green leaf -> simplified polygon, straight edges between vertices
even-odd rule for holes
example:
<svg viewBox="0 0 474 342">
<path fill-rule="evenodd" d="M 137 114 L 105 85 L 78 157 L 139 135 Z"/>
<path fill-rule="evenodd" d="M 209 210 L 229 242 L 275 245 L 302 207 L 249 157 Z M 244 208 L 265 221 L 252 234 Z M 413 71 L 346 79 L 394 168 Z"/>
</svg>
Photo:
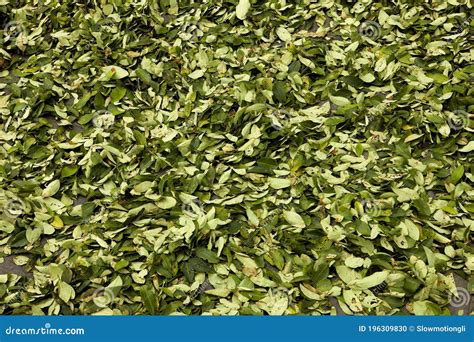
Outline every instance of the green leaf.
<svg viewBox="0 0 474 342">
<path fill-rule="evenodd" d="M 75 165 L 67 165 L 63 167 L 61 173 L 61 177 L 63 177 L 64 178 L 73 176 L 77 171 L 79 168 L 79 166 Z"/>
<path fill-rule="evenodd" d="M 285 83 L 281 81 L 276 81 L 273 88 L 273 93 L 277 101 L 283 103 L 287 101 L 287 97 L 288 91 L 287 87 Z"/>
<path fill-rule="evenodd" d="M 424 300 L 426 301 L 417 301 L 413 303 L 413 311 L 415 315 L 420 315 L 424 316 L 429 315 L 427 316 L 440 315 L 441 311 L 438 305 L 430 301 Z"/>
<path fill-rule="evenodd" d="M 118 271 L 119 270 L 128 266 L 129 265 L 129 261 L 124 259 L 122 260 L 121 260 L 114 265 L 114 270 Z"/>
<path fill-rule="evenodd" d="M 283 211 L 283 215 L 286 221 L 293 226 L 299 228 L 304 228 L 307 226 L 306 225 L 303 219 L 299 214 L 294 211 L 285 211 L 287 210 Z"/>
<path fill-rule="evenodd" d="M 153 183 L 154 182 L 148 181 L 144 181 L 146 182 L 142 182 L 134 186 L 133 190 L 138 193 L 143 193 L 150 189 L 152 187 Z"/>
<path fill-rule="evenodd" d="M 229 289 L 221 288 L 218 288 L 216 289 L 207 290 L 206 292 L 207 294 L 216 296 L 225 298 L 226 297 L 230 294 L 230 290 Z"/>
<path fill-rule="evenodd" d="M 29 243 L 32 244 L 38 240 L 39 240 L 40 237 L 42 233 L 43 232 L 41 228 L 37 227 L 38 228 L 27 228 L 26 233 L 26 238 Z"/>
<path fill-rule="evenodd" d="M 354 270 L 344 265 L 338 265 L 337 264 L 336 269 L 337 274 L 345 284 L 350 284 L 357 280 L 361 278 L 360 274 L 358 273 Z"/>
<path fill-rule="evenodd" d="M 111 101 L 114 103 L 119 101 L 124 97 L 126 93 L 126 89 L 122 87 L 118 87 L 113 89 L 110 95 Z"/>
<path fill-rule="evenodd" d="M 118 66 L 112 65 L 113 66 L 109 66 L 103 67 L 103 76 L 107 79 L 112 79 L 116 80 L 124 78 L 128 76 L 129 75 L 128 71 Z"/>
<path fill-rule="evenodd" d="M 330 98 L 331 102 L 338 106 L 344 106 L 350 104 L 350 100 L 344 97 L 336 96 L 329 95 L 329 100 Z"/>
<path fill-rule="evenodd" d="M 0 1 L 3 28 L 0 52 L 0 231 L 0 291 L 3 312 L 24 315 L 178 315 L 332 315 L 335 311 L 358 315 L 419 314 L 456 314 L 449 302 L 457 286 L 470 288 L 474 261 L 472 246 L 473 116 L 471 47 L 468 43 L 474 23 L 467 1 L 451 0 L 431 6 L 380 1 L 359 1 L 353 7 L 338 1 L 134 1 L 56 1 Z"/>
<path fill-rule="evenodd" d="M 291 182 L 289 179 L 275 178 L 269 178 L 270 186 L 274 189 L 282 189 L 291 186 Z"/>
<path fill-rule="evenodd" d="M 406 202 L 419 198 L 419 196 L 416 190 L 407 188 L 402 188 L 398 189 L 393 189 L 394 192 L 398 195 L 397 200 L 397 201 L 402 202 Z"/>
<path fill-rule="evenodd" d="M 411 238 L 415 240 L 419 240 L 420 236 L 420 229 L 414 222 L 409 219 L 405 219 L 401 224 L 400 226 L 402 227 L 402 231 Z"/>
<path fill-rule="evenodd" d="M 474 149 L 474 141 L 470 141 L 467 145 L 459 149 L 459 152 L 468 153 L 473 151 Z"/>
<path fill-rule="evenodd" d="M 154 288 L 150 285 L 145 285 L 140 288 L 140 295 L 143 303 L 146 309 L 146 313 L 150 315 L 154 315 L 157 313 L 158 307 L 158 303 L 156 294 Z"/>
<path fill-rule="evenodd" d="M 282 270 L 284 266 L 284 258 L 282 254 L 276 249 L 272 249 L 269 253 L 271 258 L 273 261 L 275 266 L 280 270 Z"/>
<path fill-rule="evenodd" d="M 452 170 L 451 175 L 451 180 L 453 184 L 454 184 L 458 183 L 461 178 L 463 177 L 464 173 L 464 167 L 461 165 Z"/>
<path fill-rule="evenodd" d="M 449 77 L 445 76 L 444 74 L 436 73 L 428 73 L 427 76 L 428 77 L 432 79 L 437 83 L 443 83 L 449 80 Z"/>
<path fill-rule="evenodd" d="M 431 215 L 431 209 L 427 202 L 423 199 L 419 198 L 421 199 L 415 199 L 413 202 L 414 205 L 421 214 L 427 216 Z"/>
<path fill-rule="evenodd" d="M 67 303 L 72 299 L 75 297 L 75 293 L 74 288 L 70 285 L 63 281 L 60 281 L 58 285 L 58 294 L 61 299 L 65 302 Z"/>
<path fill-rule="evenodd" d="M 351 281 L 348 285 L 352 288 L 358 290 L 363 290 L 371 288 L 380 284 L 386 280 L 389 274 L 389 271 L 382 271 L 380 272 L 376 272 L 369 276 L 365 277 L 364 278 Z"/>
<path fill-rule="evenodd" d="M 189 74 L 189 77 L 193 79 L 197 79 L 201 77 L 205 74 L 205 71 L 203 70 L 197 70 L 193 71 L 193 72 Z"/>
<path fill-rule="evenodd" d="M 146 84 L 152 84 L 153 82 L 153 81 L 150 74 L 145 70 L 141 68 L 137 68 L 135 71 L 135 72 L 139 79 L 145 83 Z"/>
<path fill-rule="evenodd" d="M 207 261 L 210 263 L 217 263 L 219 262 L 219 258 L 216 253 L 206 248 L 205 248 L 200 247 L 196 249 L 196 254 L 198 257 Z"/>
<path fill-rule="evenodd" d="M 50 197 L 57 193 L 60 188 L 60 182 L 59 180 L 55 180 L 48 184 L 48 186 L 43 190 L 42 195 L 42 197 Z"/>
</svg>

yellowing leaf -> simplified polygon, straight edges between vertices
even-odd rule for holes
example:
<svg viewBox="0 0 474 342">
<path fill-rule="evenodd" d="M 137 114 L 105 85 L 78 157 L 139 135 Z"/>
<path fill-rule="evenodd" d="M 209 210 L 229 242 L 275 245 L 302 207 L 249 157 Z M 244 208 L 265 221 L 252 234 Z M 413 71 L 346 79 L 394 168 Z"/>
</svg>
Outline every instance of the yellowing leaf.
<svg viewBox="0 0 474 342">
<path fill-rule="evenodd" d="M 205 291 L 206 293 L 207 294 L 216 296 L 221 297 L 226 297 L 229 295 L 230 291 L 230 290 L 223 288 L 216 288 L 218 289 L 213 289 Z"/>
<path fill-rule="evenodd" d="M 250 2 L 249 0 L 240 0 L 236 8 L 236 15 L 238 19 L 243 20 L 245 19 L 250 8 L 251 7 Z"/>
<path fill-rule="evenodd" d="M 329 100 L 330 98 L 331 102 L 338 106 L 344 106 L 350 104 L 350 101 L 346 98 L 345 97 L 335 96 L 329 95 Z"/>
<path fill-rule="evenodd" d="M 282 189 L 291 186 L 291 182 L 289 179 L 277 178 L 269 178 L 270 186 L 271 187 L 274 189 Z"/>
<path fill-rule="evenodd" d="M 314 288 L 310 289 L 310 287 L 302 284 L 300 284 L 299 288 L 304 296 L 311 300 L 321 300 L 321 296 L 315 292 L 314 293 Z"/>
<path fill-rule="evenodd" d="M 417 191 L 409 188 L 396 188 L 392 190 L 398 195 L 397 200 L 397 201 L 401 202 L 405 202 L 413 200 L 419 198 Z"/>
<path fill-rule="evenodd" d="M 56 215 L 51 223 L 52 226 L 56 228 L 61 228 L 65 225 L 64 224 L 60 217 Z"/>
<path fill-rule="evenodd" d="M 171 208 L 175 206 L 177 202 L 174 198 L 167 196 L 169 197 L 162 197 L 157 203 L 158 207 L 162 209 L 167 209 Z"/>
<path fill-rule="evenodd" d="M 114 79 L 116 80 L 121 79 L 128 76 L 130 74 L 126 70 L 118 66 L 107 66 L 102 68 L 104 69 L 103 70 L 105 79 Z"/>
<path fill-rule="evenodd" d="M 473 151 L 474 149 L 474 141 L 470 141 L 467 145 L 459 149 L 458 151 L 461 152 L 467 153 Z"/>
<path fill-rule="evenodd" d="M 365 290 L 380 284 L 386 280 L 389 274 L 389 271 L 382 271 L 380 272 L 376 272 L 371 275 L 361 279 L 355 280 L 348 284 L 351 288 L 358 290 Z"/>
<path fill-rule="evenodd" d="M 54 195 L 55 194 L 56 194 L 60 187 L 60 181 L 58 180 L 54 180 L 44 189 L 42 193 L 42 197 L 49 197 Z"/>
<path fill-rule="evenodd" d="M 197 79 L 203 76 L 205 72 L 205 71 L 201 69 L 197 69 L 199 70 L 196 70 L 189 74 L 188 76 L 193 79 Z"/>
<path fill-rule="evenodd" d="M 290 42 L 292 39 L 292 37 L 288 30 L 283 27 L 278 27 L 280 28 L 277 28 L 276 32 L 278 36 L 282 41 L 286 42 Z"/>
<path fill-rule="evenodd" d="M 150 189 L 152 187 L 153 183 L 152 181 L 144 181 L 134 186 L 133 190 L 137 193 L 143 193 Z"/>
</svg>

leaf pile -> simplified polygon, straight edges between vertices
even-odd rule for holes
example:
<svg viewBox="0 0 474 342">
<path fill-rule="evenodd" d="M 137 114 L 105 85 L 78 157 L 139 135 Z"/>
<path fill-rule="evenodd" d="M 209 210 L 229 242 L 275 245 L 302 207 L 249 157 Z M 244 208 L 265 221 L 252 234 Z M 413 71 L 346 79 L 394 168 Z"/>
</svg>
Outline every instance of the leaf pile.
<svg viewBox="0 0 474 342">
<path fill-rule="evenodd" d="M 336 307 L 346 314 L 449 314 L 448 305 L 469 299 L 474 268 L 473 171 L 473 10 L 469 0 L 402 1 L 168 0 L 59 1 L 55 0 L 0 0 L 0 209 L 0 253 L 28 271 L 23 275 L 0 274 L 1 314 L 202 314 L 225 315 L 336 314 Z M 467 289 L 457 287 L 453 274 L 468 281 Z"/>
</svg>

